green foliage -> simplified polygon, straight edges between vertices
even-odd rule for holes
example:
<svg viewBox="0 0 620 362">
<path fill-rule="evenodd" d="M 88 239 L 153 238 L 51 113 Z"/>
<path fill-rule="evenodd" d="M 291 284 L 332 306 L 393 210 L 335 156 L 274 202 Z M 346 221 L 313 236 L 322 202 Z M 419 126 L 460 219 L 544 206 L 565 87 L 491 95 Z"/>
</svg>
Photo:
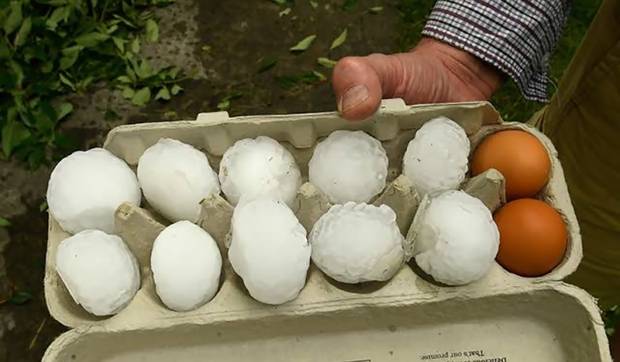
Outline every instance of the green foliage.
<svg viewBox="0 0 620 362">
<path fill-rule="evenodd" d="M 16 305 L 23 305 L 27 303 L 33 299 L 33 297 L 31 293 L 24 291 L 16 291 L 9 300 L 8 302 L 11 304 Z"/>
<path fill-rule="evenodd" d="M 610 336 L 614 335 L 616 331 L 616 327 L 620 324 L 620 307 L 617 305 L 615 305 L 603 313 L 603 318 L 607 335 Z"/>
<path fill-rule="evenodd" d="M 59 97 L 76 92 L 83 92 L 96 84 L 107 83 L 116 87 L 136 105 L 144 105 L 153 98 L 167 100 L 173 92 L 171 88 L 178 81 L 179 69 L 169 67 L 155 71 L 139 54 L 142 40 L 153 42 L 159 38 L 159 29 L 152 11 L 153 6 L 169 5 L 170 0 L 0 0 L 0 98 L 1 156 L 5 158 L 15 155 L 35 167 L 71 150 L 74 145 L 66 136 L 58 132 L 58 124 L 73 111 L 73 106 Z M 181 89 L 175 88 L 177 94 Z"/>
</svg>

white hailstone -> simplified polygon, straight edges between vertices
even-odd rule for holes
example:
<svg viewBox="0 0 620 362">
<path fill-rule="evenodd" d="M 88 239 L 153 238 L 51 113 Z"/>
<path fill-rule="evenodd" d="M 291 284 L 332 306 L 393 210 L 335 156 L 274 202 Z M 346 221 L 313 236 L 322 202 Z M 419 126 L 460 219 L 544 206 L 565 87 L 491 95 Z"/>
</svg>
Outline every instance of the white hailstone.
<svg viewBox="0 0 620 362">
<path fill-rule="evenodd" d="M 362 131 L 351 131 L 339 130 L 333 132 L 316 146 L 312 157 L 309 163 L 309 181 L 324 193 L 332 203 L 359 202 L 366 202 L 381 192 L 385 188 L 388 169 L 388 159 L 385 151 L 380 142 Z"/>
<path fill-rule="evenodd" d="M 199 307 L 212 299 L 218 290 L 222 261 L 220 253 L 215 240 L 204 230 L 198 226 L 188 221 L 180 221 L 165 228 L 154 241 L 151 257 L 151 265 L 157 294 L 165 305 L 174 311 L 189 311 Z"/>
<path fill-rule="evenodd" d="M 55 262 L 56 270 L 75 302 L 94 315 L 101 316 L 116 314 L 130 302 L 136 293 L 140 285 L 139 267 L 135 258 L 121 238 L 115 235 L 110 235 L 98 230 L 85 230 L 62 241 L 58 247 Z"/>
<path fill-rule="evenodd" d="M 61 160 L 52 171 L 48 185 L 47 196 L 49 211 L 64 230 L 70 233 L 75 233 L 89 229 L 96 229 L 111 233 L 115 232 L 114 215 L 116 210 L 122 203 L 127 202 L 139 205 L 141 200 L 141 195 L 136 176 L 126 163 L 108 151 L 100 148 L 95 148 L 87 151 L 77 151 Z"/>
<path fill-rule="evenodd" d="M 372 205 L 349 202 L 343 205 L 335 205 L 317 221 L 312 230 L 309 237 L 312 248 L 312 260 L 325 274 L 338 281 L 346 283 L 357 283 L 369 281 L 384 281 L 390 279 L 400 268 L 404 263 L 403 237 L 396 223 L 396 215 L 390 207 L 383 205 L 377 207 Z"/>
<path fill-rule="evenodd" d="M 410 141 L 403 158 L 403 174 L 411 180 L 418 193 L 422 196 L 428 193 L 453 189 L 457 189 L 464 179 L 468 169 L 468 159 L 470 148 L 470 143 L 463 128 L 453 121 L 445 117 L 438 117 L 424 124 L 416 133 L 414 139 Z"/>
<path fill-rule="evenodd" d="M 192 146 L 173 139 L 163 138 L 147 149 L 139 159 L 137 174 L 143 193 L 149 204 L 165 217 L 174 222 L 184 220 L 194 222 L 198 220 L 201 208 L 200 203 L 203 199 L 212 194 L 219 194 L 220 190 L 216 174 L 212 169 L 205 154 Z"/>
<path fill-rule="evenodd" d="M 310 261 L 311 249 L 306 237 L 306 232 L 293 213 L 284 202 L 270 199 L 256 199 L 240 203 L 235 209 L 231 224 L 232 237 L 228 255 L 233 268 L 242 279 L 251 296 L 261 302 L 274 305 L 284 303 L 295 299 L 305 284 L 306 276 Z"/>
<path fill-rule="evenodd" d="M 248 200 L 258 198 L 268 197 L 277 200 L 282 200 L 291 207 L 301 183 L 301 174 L 299 168 L 290 152 L 274 139 L 264 136 L 259 136 L 254 139 L 247 138 L 238 141 L 224 153 L 220 166 L 219 177 L 223 192 L 231 204 L 236 205 L 242 197 Z"/>
<path fill-rule="evenodd" d="M 451 190 L 427 196 L 415 217 L 412 227 L 415 233 L 414 242 L 414 253 L 416 262 L 423 271 L 432 276 L 435 280 L 448 285 L 464 285 L 480 279 L 486 274 L 493 264 L 498 251 L 499 243 L 499 231 L 488 208 L 478 199 L 462 191 Z"/>
</svg>

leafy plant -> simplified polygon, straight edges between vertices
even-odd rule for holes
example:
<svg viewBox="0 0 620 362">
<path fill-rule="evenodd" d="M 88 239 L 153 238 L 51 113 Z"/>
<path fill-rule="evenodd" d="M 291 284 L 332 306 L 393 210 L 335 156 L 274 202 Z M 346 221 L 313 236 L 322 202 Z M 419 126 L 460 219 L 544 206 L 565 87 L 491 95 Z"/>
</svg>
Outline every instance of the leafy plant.
<svg viewBox="0 0 620 362">
<path fill-rule="evenodd" d="M 0 0 L 0 109 L 0 142 L 2 146 L 1 156 L 5 158 L 15 155 L 34 167 L 72 149 L 76 145 L 65 135 L 58 132 L 58 124 L 73 111 L 73 104 L 61 99 L 63 95 L 83 92 L 97 84 L 110 84 L 120 89 L 123 95 L 137 105 L 144 105 L 153 98 L 165 100 L 180 92 L 181 88 L 175 84 L 179 79 L 179 70 L 170 66 L 156 71 L 139 54 L 142 41 L 158 41 L 159 29 L 152 11 L 152 7 L 170 4 L 170 0 Z"/>
<path fill-rule="evenodd" d="M 608 336 L 612 336 L 616 332 L 616 328 L 620 323 L 620 308 L 618 305 L 614 305 L 603 313 L 603 318 L 605 325 L 606 332 Z"/>
</svg>

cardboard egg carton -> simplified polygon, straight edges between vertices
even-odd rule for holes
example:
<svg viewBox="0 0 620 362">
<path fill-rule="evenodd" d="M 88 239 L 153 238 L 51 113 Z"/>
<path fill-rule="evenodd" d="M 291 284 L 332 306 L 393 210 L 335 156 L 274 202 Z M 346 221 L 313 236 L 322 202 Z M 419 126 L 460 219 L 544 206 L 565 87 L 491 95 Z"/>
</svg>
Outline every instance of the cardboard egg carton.
<svg viewBox="0 0 620 362">
<path fill-rule="evenodd" d="M 407 178 L 400 175 L 402 157 L 408 143 L 423 123 L 437 116 L 447 116 L 461 125 L 471 139 L 473 151 L 484 136 L 501 129 L 518 128 L 533 134 L 543 142 L 552 160 L 551 180 L 539 196 L 560 211 L 567 225 L 570 236 L 566 255 L 562 263 L 546 276 L 527 279 L 513 274 L 496 264 L 483 279 L 462 287 L 441 286 L 420 271 L 412 259 L 388 282 L 348 285 L 333 281 L 311 264 L 306 285 L 296 300 L 277 306 L 265 305 L 251 298 L 227 261 L 228 235 L 233 208 L 222 196 L 214 195 L 203 200 L 199 224 L 218 241 L 224 261 L 220 289 L 212 300 L 194 311 L 177 312 L 167 309 L 156 295 L 149 264 L 152 242 L 167 222 L 149 209 L 123 203 L 116 214 L 118 232 L 136 256 L 141 268 L 142 287 L 127 307 L 114 316 L 103 318 L 90 315 L 74 302 L 55 271 L 54 261 L 57 245 L 69 235 L 50 216 L 45 284 L 46 301 L 51 314 L 56 320 L 73 329 L 59 337 L 48 349 L 43 361 L 137 361 L 207 361 L 426 361 L 611 361 L 604 329 L 594 299 L 580 289 L 564 284 L 561 280 L 576 269 L 582 257 L 579 229 L 555 149 L 544 135 L 525 125 L 504 123 L 493 107 L 487 102 L 407 106 L 400 100 L 386 100 L 372 119 L 361 122 L 346 122 L 333 113 L 252 116 L 229 118 L 226 112 L 200 114 L 195 121 L 168 122 L 122 126 L 110 131 L 104 147 L 135 168 L 141 153 L 163 137 L 178 139 L 204 151 L 215 171 L 224 152 L 237 140 L 262 135 L 276 139 L 291 151 L 307 181 L 307 166 L 316 142 L 338 129 L 363 130 L 382 142 L 389 159 L 388 186 L 372 203 L 390 205 L 397 214 L 397 222 L 410 247 L 415 237 L 415 230 L 409 230 L 420 200 Z M 495 169 L 463 182 L 462 189 L 479 198 L 493 211 L 505 202 L 503 177 Z M 330 205 L 325 196 L 308 182 L 300 188 L 293 209 L 307 231 Z"/>
</svg>

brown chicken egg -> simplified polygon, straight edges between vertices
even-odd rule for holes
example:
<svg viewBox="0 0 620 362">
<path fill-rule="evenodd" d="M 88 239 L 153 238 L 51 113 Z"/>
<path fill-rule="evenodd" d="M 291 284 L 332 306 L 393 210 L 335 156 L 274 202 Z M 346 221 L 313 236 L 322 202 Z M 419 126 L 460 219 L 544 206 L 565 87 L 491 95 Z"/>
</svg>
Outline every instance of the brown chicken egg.
<svg viewBox="0 0 620 362">
<path fill-rule="evenodd" d="M 497 132 L 486 137 L 478 146 L 472 156 L 471 169 L 474 176 L 492 168 L 501 172 L 506 181 L 506 195 L 509 200 L 526 197 L 533 197 L 545 186 L 549 179 L 551 164 L 549 156 L 545 147 L 535 136 L 527 132 L 519 130 L 507 130 Z"/>
<path fill-rule="evenodd" d="M 542 201 L 534 199 L 519 199 L 508 203 L 495 213 L 494 219 L 498 227 L 500 238 L 499 252 L 496 259 L 506 270 L 522 276 L 534 277 L 546 274 L 560 264 L 564 257 L 566 251 L 568 239 L 566 226 L 560 214 L 552 207 Z"/>
</svg>

